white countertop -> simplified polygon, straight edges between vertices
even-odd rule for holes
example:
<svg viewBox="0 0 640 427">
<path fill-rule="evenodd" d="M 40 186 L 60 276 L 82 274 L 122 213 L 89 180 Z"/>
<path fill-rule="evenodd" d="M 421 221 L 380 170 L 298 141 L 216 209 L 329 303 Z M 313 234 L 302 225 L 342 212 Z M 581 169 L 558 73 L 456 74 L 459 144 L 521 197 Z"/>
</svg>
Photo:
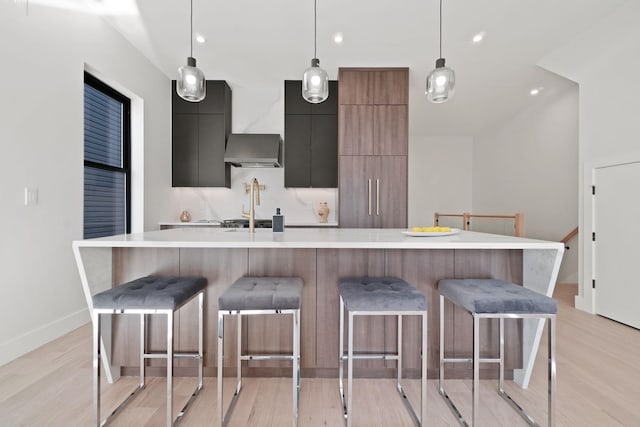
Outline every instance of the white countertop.
<svg viewBox="0 0 640 427">
<path fill-rule="evenodd" d="M 468 231 L 462 231 L 455 235 L 431 237 L 413 237 L 402 234 L 403 229 L 356 229 L 334 228 L 290 228 L 281 233 L 275 233 L 270 229 L 256 229 L 255 235 L 250 234 L 247 229 L 221 228 L 177 228 L 165 230 L 74 241 L 73 247 L 145 247 L 168 248 L 325 248 L 400 249 L 555 249 L 564 252 L 563 243 Z"/>
</svg>

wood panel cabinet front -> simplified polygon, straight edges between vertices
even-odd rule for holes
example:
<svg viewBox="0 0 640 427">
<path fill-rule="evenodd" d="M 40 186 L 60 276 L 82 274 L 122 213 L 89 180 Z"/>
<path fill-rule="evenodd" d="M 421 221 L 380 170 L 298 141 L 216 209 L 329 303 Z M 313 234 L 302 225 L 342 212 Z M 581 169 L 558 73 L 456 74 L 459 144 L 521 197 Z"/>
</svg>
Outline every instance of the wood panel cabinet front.
<svg viewBox="0 0 640 427">
<path fill-rule="evenodd" d="M 340 226 L 347 228 L 404 228 L 407 224 L 407 156 L 340 156 Z"/>
<path fill-rule="evenodd" d="M 370 155 L 374 154 L 374 125 L 374 111 L 372 106 L 358 105 L 341 105 L 339 108 L 339 151 L 340 155 Z"/>
<path fill-rule="evenodd" d="M 408 128 L 407 105 L 377 105 L 374 107 L 373 134 L 373 155 L 408 155 Z"/>
<path fill-rule="evenodd" d="M 403 69 L 382 70 L 370 72 L 373 74 L 373 104 L 391 104 L 408 105 L 408 69 Z"/>
<path fill-rule="evenodd" d="M 408 87 L 409 79 L 408 68 L 372 68 L 368 69 L 348 68 L 340 68 L 339 73 L 340 90 L 339 103 L 341 105 L 353 104 L 358 105 L 385 105 L 389 104 L 408 105 Z"/>
<path fill-rule="evenodd" d="M 358 105 L 369 105 L 373 103 L 373 85 L 374 81 L 369 71 L 365 70 L 351 69 L 339 69 L 339 85 L 340 89 L 339 96 L 339 105 L 346 105 L 353 104 Z"/>
<path fill-rule="evenodd" d="M 340 172 L 339 179 L 339 186 L 340 226 L 346 228 L 370 228 L 374 226 L 373 209 L 374 204 L 373 195 L 374 175 L 377 164 L 375 157 L 371 156 L 340 156 L 339 165 Z"/>
<path fill-rule="evenodd" d="M 375 193 L 374 197 L 375 203 L 373 219 L 374 227 L 379 228 L 407 228 L 407 156 L 375 156 L 376 162 L 374 176 L 374 183 Z"/>
<path fill-rule="evenodd" d="M 406 105 L 378 105 L 374 106 L 356 105 L 340 105 L 340 118 L 339 151 L 340 155 L 408 155 L 408 121 Z"/>
</svg>

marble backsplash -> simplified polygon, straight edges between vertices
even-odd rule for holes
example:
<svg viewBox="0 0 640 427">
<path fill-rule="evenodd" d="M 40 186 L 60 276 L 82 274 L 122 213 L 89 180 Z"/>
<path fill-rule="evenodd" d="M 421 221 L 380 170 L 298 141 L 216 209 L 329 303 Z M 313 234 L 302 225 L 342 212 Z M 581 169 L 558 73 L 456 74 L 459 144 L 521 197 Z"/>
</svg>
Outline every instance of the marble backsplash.
<svg viewBox="0 0 640 427">
<path fill-rule="evenodd" d="M 338 189 L 328 189 L 284 188 L 284 169 L 231 168 L 231 188 L 174 188 L 175 212 L 168 218 L 164 218 L 166 222 L 178 222 L 182 210 L 189 210 L 193 221 L 202 220 L 240 219 L 243 206 L 245 211 L 249 211 L 250 195 L 245 193 L 245 183 L 250 183 L 254 177 L 266 188 L 260 192 L 261 205 L 255 207 L 256 218 L 269 219 L 275 214 L 277 208 L 281 209 L 286 224 L 314 224 L 319 222 L 317 211 L 321 202 L 326 202 L 330 210 L 327 223 L 337 223 Z"/>
</svg>

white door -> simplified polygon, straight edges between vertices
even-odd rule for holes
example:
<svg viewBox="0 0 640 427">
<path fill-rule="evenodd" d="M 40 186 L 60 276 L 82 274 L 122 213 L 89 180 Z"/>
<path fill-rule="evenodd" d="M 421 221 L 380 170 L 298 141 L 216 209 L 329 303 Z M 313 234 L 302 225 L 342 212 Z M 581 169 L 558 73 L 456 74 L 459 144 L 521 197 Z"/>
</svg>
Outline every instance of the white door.
<svg viewBox="0 0 640 427">
<path fill-rule="evenodd" d="M 640 162 L 595 168 L 595 180 L 596 192 L 593 203 L 596 239 L 594 246 L 596 288 L 595 293 L 596 313 L 640 329 Z"/>
</svg>

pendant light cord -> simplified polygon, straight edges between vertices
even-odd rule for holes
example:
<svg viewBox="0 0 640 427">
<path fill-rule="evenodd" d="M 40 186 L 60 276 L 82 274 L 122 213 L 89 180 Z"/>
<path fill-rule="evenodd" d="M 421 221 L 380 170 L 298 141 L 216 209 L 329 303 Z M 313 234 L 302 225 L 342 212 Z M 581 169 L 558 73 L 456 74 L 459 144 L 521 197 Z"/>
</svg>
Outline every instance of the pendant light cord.
<svg viewBox="0 0 640 427">
<path fill-rule="evenodd" d="M 439 57 L 442 58 L 442 0 L 440 0 L 440 53 Z"/>
<path fill-rule="evenodd" d="M 193 57 L 193 0 L 190 0 L 190 57 Z"/>
<path fill-rule="evenodd" d="M 314 0 L 314 58 L 317 58 L 317 0 Z"/>
</svg>

